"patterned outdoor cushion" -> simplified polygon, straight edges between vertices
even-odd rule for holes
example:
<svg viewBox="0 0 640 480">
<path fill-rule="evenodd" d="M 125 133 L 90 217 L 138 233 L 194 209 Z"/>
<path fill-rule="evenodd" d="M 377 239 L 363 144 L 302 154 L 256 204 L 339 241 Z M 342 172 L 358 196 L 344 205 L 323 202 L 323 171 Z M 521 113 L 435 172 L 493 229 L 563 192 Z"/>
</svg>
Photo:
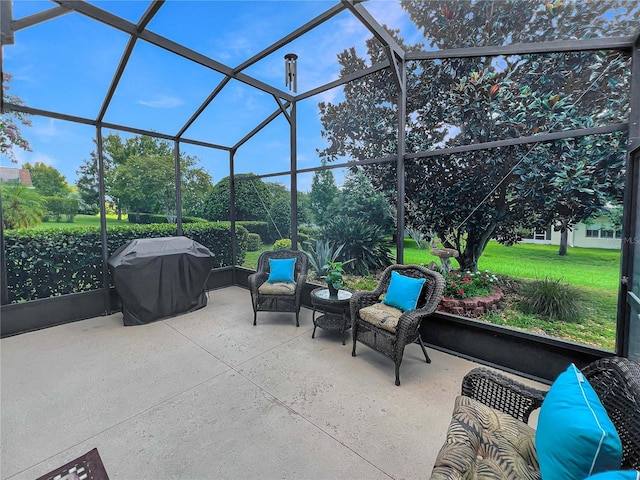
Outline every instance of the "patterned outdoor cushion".
<svg viewBox="0 0 640 480">
<path fill-rule="evenodd" d="M 399 319 L 402 314 L 402 311 L 394 307 L 381 303 L 376 303 L 376 304 L 360 309 L 359 314 L 361 319 L 373 325 L 384 329 L 395 334 Z"/>
<path fill-rule="evenodd" d="M 264 282 L 258 289 L 259 293 L 265 295 L 295 295 L 296 283 L 282 282 L 278 282 L 272 283 Z"/>
<path fill-rule="evenodd" d="M 464 480 L 489 479 L 540 480 L 539 467 L 534 444 L 535 430 L 528 425 L 468 397 L 457 396 L 451 422 L 447 434 L 447 439 L 436 459 L 431 480 L 457 479 Z"/>
</svg>

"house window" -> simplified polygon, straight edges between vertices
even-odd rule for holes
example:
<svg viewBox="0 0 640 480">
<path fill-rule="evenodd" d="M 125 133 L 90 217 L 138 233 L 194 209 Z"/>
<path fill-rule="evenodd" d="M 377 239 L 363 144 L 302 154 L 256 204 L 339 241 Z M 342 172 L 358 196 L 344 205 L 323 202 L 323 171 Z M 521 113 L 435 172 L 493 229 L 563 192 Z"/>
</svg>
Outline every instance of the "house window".
<svg viewBox="0 0 640 480">
<path fill-rule="evenodd" d="M 616 232 L 615 230 L 615 238 L 617 239 L 621 239 L 622 237 L 622 232 L 621 230 L 617 230 Z"/>
<path fill-rule="evenodd" d="M 586 232 L 586 237 L 589 238 L 598 238 L 600 230 L 587 229 Z"/>
<path fill-rule="evenodd" d="M 600 231 L 601 233 L 601 238 L 614 238 L 614 231 L 612 230 L 604 230 L 604 229 Z"/>
<path fill-rule="evenodd" d="M 546 231 L 534 231 L 534 239 L 537 240 L 548 240 L 546 233 Z"/>
<path fill-rule="evenodd" d="M 530 233 L 527 235 L 522 237 L 524 238 L 536 240 L 541 241 L 549 241 L 551 238 L 551 227 L 550 227 L 545 230 L 540 230 L 532 229 Z"/>
</svg>

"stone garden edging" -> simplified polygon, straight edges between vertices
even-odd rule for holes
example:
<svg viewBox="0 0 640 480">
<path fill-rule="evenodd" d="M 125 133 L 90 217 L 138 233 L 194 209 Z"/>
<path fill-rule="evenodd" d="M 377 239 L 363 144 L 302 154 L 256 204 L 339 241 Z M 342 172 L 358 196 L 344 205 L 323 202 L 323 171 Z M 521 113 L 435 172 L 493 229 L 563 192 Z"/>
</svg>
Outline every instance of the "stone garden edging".
<svg viewBox="0 0 640 480">
<path fill-rule="evenodd" d="M 501 310 L 504 305 L 504 294 L 501 289 L 495 288 L 491 295 L 473 297 L 462 299 L 458 299 L 447 297 L 443 297 L 437 309 L 439 311 L 467 317 L 475 318 L 488 312 Z"/>
</svg>

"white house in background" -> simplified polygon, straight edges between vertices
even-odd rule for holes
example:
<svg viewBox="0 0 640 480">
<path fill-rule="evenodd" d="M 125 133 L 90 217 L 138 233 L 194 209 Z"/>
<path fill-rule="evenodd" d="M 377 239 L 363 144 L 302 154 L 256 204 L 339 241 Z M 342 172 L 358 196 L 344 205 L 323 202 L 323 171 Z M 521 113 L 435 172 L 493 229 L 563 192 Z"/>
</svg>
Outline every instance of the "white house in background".
<svg viewBox="0 0 640 480">
<path fill-rule="evenodd" d="M 619 230 L 615 230 L 607 216 L 601 216 L 594 219 L 587 225 L 579 222 L 568 234 L 568 245 L 572 247 L 614 249 L 621 249 L 622 232 Z M 560 240 L 561 234 L 550 227 L 545 231 L 534 231 L 528 236 L 521 241 L 524 243 L 528 243 L 560 245 Z"/>
</svg>

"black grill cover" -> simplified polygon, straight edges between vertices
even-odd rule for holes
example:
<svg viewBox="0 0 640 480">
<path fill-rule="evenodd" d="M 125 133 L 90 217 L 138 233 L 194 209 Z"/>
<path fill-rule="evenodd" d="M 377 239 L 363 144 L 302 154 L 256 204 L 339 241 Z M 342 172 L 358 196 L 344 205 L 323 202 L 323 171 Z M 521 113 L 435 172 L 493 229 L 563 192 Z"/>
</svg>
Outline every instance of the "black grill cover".
<svg viewBox="0 0 640 480">
<path fill-rule="evenodd" d="M 214 262 L 213 254 L 204 246 L 186 237 L 139 238 L 122 246 L 109 258 L 108 263 L 116 289 L 121 297 L 124 325 L 138 325 L 196 310 L 207 305 L 206 283 Z"/>
</svg>

